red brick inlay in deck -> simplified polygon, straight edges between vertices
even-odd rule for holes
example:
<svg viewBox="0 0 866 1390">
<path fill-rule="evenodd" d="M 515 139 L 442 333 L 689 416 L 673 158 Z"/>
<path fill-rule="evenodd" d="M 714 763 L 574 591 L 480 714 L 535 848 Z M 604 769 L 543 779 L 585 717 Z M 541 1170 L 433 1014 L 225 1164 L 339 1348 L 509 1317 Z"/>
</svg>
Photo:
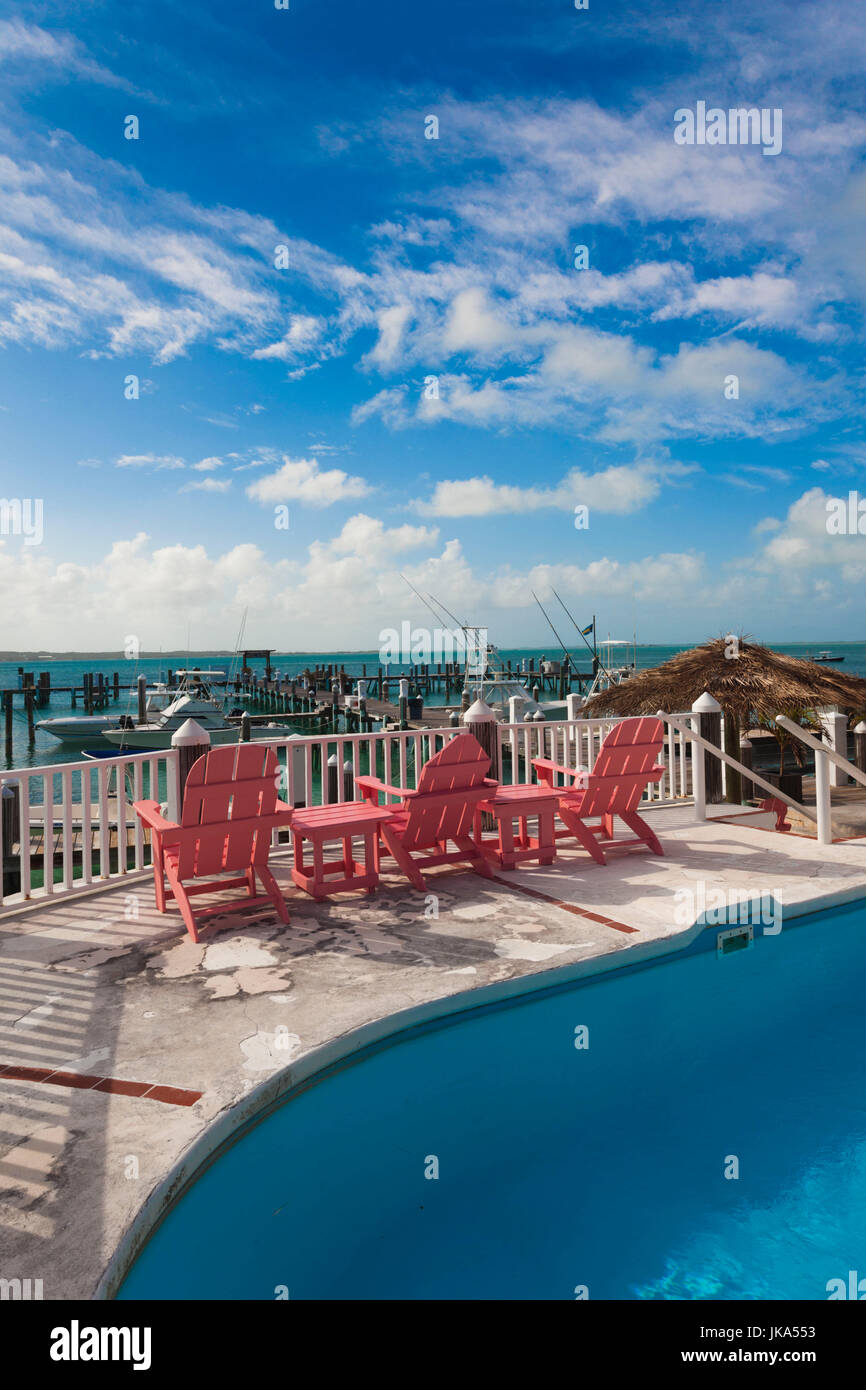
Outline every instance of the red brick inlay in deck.
<svg viewBox="0 0 866 1390">
<path fill-rule="evenodd" d="M 494 875 L 495 880 L 517 891 L 541 900 L 546 901 L 572 914 L 629 934 L 638 933 L 638 929 L 610 918 L 598 914 L 576 905 L 564 901 L 513 880 L 507 879 Z"/>
<path fill-rule="evenodd" d="M 44 1067 L 31 1067 L 14 1064 L 0 1064 L 0 1080 L 20 1080 L 149 1099 L 163 1103 L 187 1107 L 197 1102 L 203 1096 L 201 1092 L 148 1082 L 142 1082 L 55 1070 Z"/>
</svg>

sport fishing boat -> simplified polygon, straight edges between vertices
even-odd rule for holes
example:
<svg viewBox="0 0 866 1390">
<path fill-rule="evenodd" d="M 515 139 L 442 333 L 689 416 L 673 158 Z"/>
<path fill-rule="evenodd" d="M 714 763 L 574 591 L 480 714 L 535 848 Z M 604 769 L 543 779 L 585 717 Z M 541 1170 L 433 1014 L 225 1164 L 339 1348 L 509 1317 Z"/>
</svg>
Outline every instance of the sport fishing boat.
<svg viewBox="0 0 866 1390">
<path fill-rule="evenodd" d="M 835 662 L 841 662 L 845 659 L 843 655 L 833 655 L 828 651 L 822 651 L 812 658 L 813 661 L 822 663 Z"/>
<path fill-rule="evenodd" d="M 52 718 L 38 721 L 34 727 L 66 743 L 82 745 L 111 730 L 117 730 L 133 722 L 129 716 L 112 714 Z M 146 708 L 147 722 L 152 724 L 179 693 L 163 683 L 156 683 L 147 690 Z"/>
<path fill-rule="evenodd" d="M 627 639 L 615 639 L 607 638 L 598 643 L 597 668 L 593 683 L 580 703 L 584 703 L 600 691 L 620 684 L 629 679 L 636 671 L 636 643 Z M 630 662 L 628 659 L 628 647 L 632 647 Z"/>
<path fill-rule="evenodd" d="M 541 705 L 535 701 L 523 680 L 505 669 L 505 664 L 497 648 L 491 644 L 487 644 L 482 661 L 476 657 L 474 673 L 467 672 L 466 683 L 473 700 L 482 699 L 494 712 L 498 720 L 508 722 L 512 719 L 512 700 L 515 700 L 514 715 L 517 722 L 523 722 L 543 711 Z M 466 649 L 477 651 L 477 647 Z"/>
<path fill-rule="evenodd" d="M 222 671 L 193 670 L 177 672 L 182 679 L 177 695 L 154 722 L 103 731 L 102 736 L 117 748 L 139 751 L 170 748 L 172 736 L 188 719 L 192 719 L 208 732 L 211 746 L 235 743 L 240 740 L 241 726 L 240 716 L 226 717 L 218 701 L 211 695 L 211 681 L 225 677 Z M 296 731 L 286 726 L 270 723 L 266 725 L 252 725 L 250 735 L 252 740 L 297 737 Z"/>
</svg>

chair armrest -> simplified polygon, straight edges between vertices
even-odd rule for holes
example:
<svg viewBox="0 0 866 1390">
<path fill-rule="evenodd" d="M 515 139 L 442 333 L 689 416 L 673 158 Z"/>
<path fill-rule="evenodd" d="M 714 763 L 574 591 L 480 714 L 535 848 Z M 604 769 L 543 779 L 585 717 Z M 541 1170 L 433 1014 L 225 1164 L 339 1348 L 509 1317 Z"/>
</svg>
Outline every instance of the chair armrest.
<svg viewBox="0 0 866 1390">
<path fill-rule="evenodd" d="M 355 784 L 362 792 L 365 799 L 375 804 L 376 795 L 380 792 L 393 795 L 405 799 L 410 798 L 416 794 L 414 790 L 395 786 L 384 782 L 374 776 L 362 775 L 355 778 Z"/>
<path fill-rule="evenodd" d="M 160 805 L 154 800 L 133 802 L 133 809 L 142 821 L 158 832 L 165 832 L 179 830 L 179 825 L 166 819 L 160 812 Z"/>
<path fill-rule="evenodd" d="M 587 776 L 587 770 L 583 768 L 574 768 L 563 765 L 548 759 L 539 758 L 533 760 L 532 766 L 540 773 L 541 780 L 549 786 L 554 787 L 554 773 L 560 773 L 575 780 L 573 785 L 577 786 L 586 785 L 579 780 Z"/>
</svg>

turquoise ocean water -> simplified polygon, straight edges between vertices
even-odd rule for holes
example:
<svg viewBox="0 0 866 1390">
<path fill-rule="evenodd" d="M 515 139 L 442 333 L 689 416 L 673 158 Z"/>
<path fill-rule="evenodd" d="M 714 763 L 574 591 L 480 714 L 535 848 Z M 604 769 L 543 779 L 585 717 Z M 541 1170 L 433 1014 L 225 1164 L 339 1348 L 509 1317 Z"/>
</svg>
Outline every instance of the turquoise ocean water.
<svg viewBox="0 0 866 1390">
<path fill-rule="evenodd" d="M 168 668 L 175 670 L 187 664 L 185 657 L 139 659 L 131 662 L 121 657 L 87 657 L 76 660 L 42 657 L 26 661 L 0 661 L 0 689 L 18 689 L 18 665 L 37 676 L 42 671 L 50 671 L 52 686 L 80 685 L 85 672 L 102 673 L 109 679 L 118 670 L 121 686 L 134 685 L 138 674 L 146 674 L 150 682 L 164 677 Z M 2 760 L 2 768 L 39 766 L 80 760 L 81 752 L 37 730 L 33 746 L 29 746 L 22 700 L 15 700 L 12 761 Z M 272 659 L 273 669 L 280 674 L 298 675 L 307 667 L 331 664 L 342 665 L 351 676 L 360 676 L 366 663 L 368 675 L 376 672 L 380 663 L 378 651 L 362 652 L 304 652 L 276 653 Z M 770 641 L 768 645 L 795 656 L 809 658 L 825 648 L 845 659 L 836 669 L 866 677 L 866 642 L 846 643 L 777 644 Z M 687 646 L 683 645 L 637 645 L 637 667 L 642 669 L 658 665 Z M 502 657 L 516 665 L 532 657 L 557 659 L 563 655 L 552 640 L 546 647 L 500 649 Z M 72 711 L 69 694 L 54 694 L 49 707 L 36 711 L 36 719 L 64 716 Z M 198 654 L 188 660 L 190 665 L 209 666 L 233 675 L 237 668 L 230 658 Z M 121 694 L 120 700 L 109 705 L 110 714 L 136 713 L 135 694 Z M 580 670 L 591 669 L 591 654 L 576 641 L 569 648 Z M 408 667 L 391 664 L 390 675 L 398 675 Z M 624 653 L 622 660 L 631 660 L 631 646 L 619 649 Z M 433 695 L 428 704 L 444 702 L 444 694 Z M 264 673 L 264 662 L 250 663 L 258 673 Z M 79 705 L 74 713 L 84 713 Z"/>
</svg>

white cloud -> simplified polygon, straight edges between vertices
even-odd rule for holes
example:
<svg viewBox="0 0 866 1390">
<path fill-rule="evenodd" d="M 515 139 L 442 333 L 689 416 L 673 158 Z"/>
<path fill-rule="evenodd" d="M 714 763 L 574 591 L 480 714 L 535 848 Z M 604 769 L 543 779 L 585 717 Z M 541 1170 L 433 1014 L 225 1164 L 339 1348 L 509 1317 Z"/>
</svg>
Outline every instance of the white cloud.
<svg viewBox="0 0 866 1390">
<path fill-rule="evenodd" d="M 267 346 L 256 349 L 251 355 L 255 360 L 278 360 L 288 362 L 294 361 L 306 350 L 318 343 L 326 329 L 324 321 L 313 316 L 296 314 L 292 316 L 289 329 L 280 340 Z"/>
<path fill-rule="evenodd" d="M 548 488 L 526 487 L 498 484 L 488 475 L 461 480 L 439 480 L 431 498 L 417 503 L 418 510 L 433 516 L 450 517 L 481 516 L 503 513 L 521 514 L 532 511 L 553 508 L 570 511 L 578 504 L 606 513 L 621 514 L 638 510 L 658 496 L 660 489 L 658 470 L 649 465 L 626 466 L 614 465 L 591 474 L 573 468 L 557 486 Z"/>
<path fill-rule="evenodd" d="M 282 466 L 273 473 L 259 479 L 246 489 L 248 496 L 262 503 L 275 503 L 299 501 L 313 507 L 326 507 L 338 502 L 360 498 L 372 491 L 364 479 L 350 475 L 339 469 L 321 469 L 316 459 L 291 459 L 285 456 Z"/>
<path fill-rule="evenodd" d="M 185 467 L 185 462 L 182 458 L 172 455 L 158 455 L 151 453 L 135 455 L 122 455 L 117 458 L 115 466 L 119 468 L 149 468 L 153 470 L 180 469 Z"/>
<path fill-rule="evenodd" d="M 792 597 L 802 594 L 814 580 L 821 579 L 825 584 L 832 583 L 837 595 L 849 605 L 858 602 L 859 591 L 866 576 L 866 535 L 855 534 L 835 535 L 828 532 L 828 503 L 833 495 L 816 486 L 809 489 L 793 502 L 782 520 L 768 518 L 762 525 L 768 531 L 773 521 L 771 538 L 754 562 L 754 570 L 783 576 L 785 585 Z M 842 496 L 847 500 L 847 490 Z"/>
<path fill-rule="evenodd" d="M 180 490 L 181 492 L 200 491 L 214 493 L 226 493 L 231 487 L 232 483 L 232 479 L 225 479 L 221 480 L 209 477 L 203 479 L 187 483 Z"/>
<path fill-rule="evenodd" d="M 69 34 L 52 32 L 18 19 L 0 21 L 0 64 L 23 62 L 37 64 L 40 68 L 57 69 L 104 85 L 129 87 L 128 84 L 94 61 L 80 42 Z M 26 70 L 32 81 L 33 70 L 31 65 Z"/>
<path fill-rule="evenodd" d="M 345 555 L 349 554 L 391 556 L 435 544 L 439 535 L 438 528 L 407 525 L 387 529 L 382 521 L 360 512 L 348 520 L 338 535 L 327 543 L 317 543 L 317 554 Z"/>
</svg>

